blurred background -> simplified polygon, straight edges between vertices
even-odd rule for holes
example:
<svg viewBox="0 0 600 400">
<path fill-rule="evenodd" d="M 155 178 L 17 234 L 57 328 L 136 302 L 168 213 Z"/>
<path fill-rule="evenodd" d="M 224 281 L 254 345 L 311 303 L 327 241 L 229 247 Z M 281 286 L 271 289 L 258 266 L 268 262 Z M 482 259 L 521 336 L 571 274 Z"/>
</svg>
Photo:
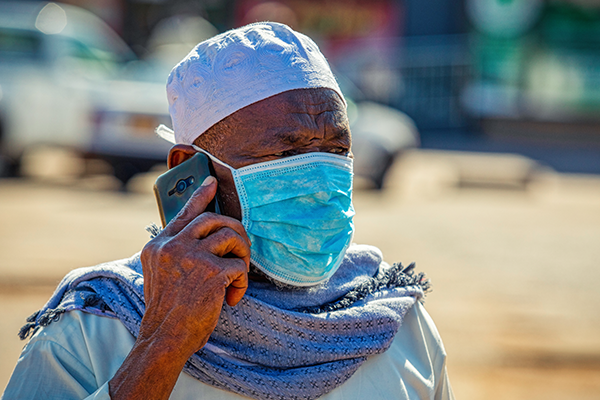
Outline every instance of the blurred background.
<svg viewBox="0 0 600 400">
<path fill-rule="evenodd" d="M 171 68 L 200 41 L 231 28 L 259 20 L 281 21 L 315 39 L 329 60 L 348 99 L 356 173 L 357 241 L 380 246 L 389 262 L 417 262 L 417 268 L 428 273 L 435 287 L 425 304 L 437 324 L 449 355 L 447 368 L 458 399 L 600 399 L 600 148 L 600 0 L 281 0 L 72 0 L 63 2 L 0 1 L 0 300 L 6 314 L 0 326 L 0 388 L 5 387 L 23 344 L 15 335 L 27 316 L 42 306 L 61 277 L 70 269 L 130 256 L 149 239 L 143 227 L 159 219 L 151 189 L 155 177 L 163 171 L 169 145 L 153 133 L 159 123 L 170 124 L 164 84 Z"/>
</svg>

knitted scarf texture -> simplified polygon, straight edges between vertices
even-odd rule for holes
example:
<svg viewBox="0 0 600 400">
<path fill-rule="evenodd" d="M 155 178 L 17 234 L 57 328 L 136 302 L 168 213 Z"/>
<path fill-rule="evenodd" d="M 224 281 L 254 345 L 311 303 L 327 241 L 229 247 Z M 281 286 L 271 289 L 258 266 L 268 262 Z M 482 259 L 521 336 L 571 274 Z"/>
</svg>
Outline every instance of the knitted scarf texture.
<svg viewBox="0 0 600 400">
<path fill-rule="evenodd" d="M 267 282 L 251 282 L 245 296 L 234 308 L 224 304 L 217 326 L 206 345 L 189 359 L 184 368 L 186 373 L 207 384 L 255 399 L 315 399 L 329 392 L 349 379 L 352 375 L 369 356 L 382 353 L 389 348 L 407 312 L 429 290 L 429 281 L 421 274 L 414 273 L 414 264 L 404 268 L 401 264 L 390 265 L 382 261 L 381 252 L 373 246 L 353 245 L 347 251 L 343 262 L 336 274 L 326 283 L 315 287 L 286 290 Z M 39 328 L 59 319 L 62 313 L 73 310 L 79 310 L 97 315 L 119 319 L 133 336 L 137 337 L 145 309 L 142 270 L 139 253 L 130 258 L 72 271 L 63 279 L 50 299 L 41 310 L 32 315 L 19 334 L 23 340 Z"/>
</svg>

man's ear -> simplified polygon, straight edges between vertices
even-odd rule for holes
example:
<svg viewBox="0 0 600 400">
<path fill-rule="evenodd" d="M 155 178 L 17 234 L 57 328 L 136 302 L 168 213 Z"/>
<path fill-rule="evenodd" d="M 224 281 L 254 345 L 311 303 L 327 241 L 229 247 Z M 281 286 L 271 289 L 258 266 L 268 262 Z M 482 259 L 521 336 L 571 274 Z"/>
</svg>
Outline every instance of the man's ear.
<svg viewBox="0 0 600 400">
<path fill-rule="evenodd" d="M 176 144 L 170 149 L 167 160 L 168 168 L 170 169 L 175 167 L 190 158 L 198 152 L 191 146 L 189 145 L 180 144 Z"/>
</svg>

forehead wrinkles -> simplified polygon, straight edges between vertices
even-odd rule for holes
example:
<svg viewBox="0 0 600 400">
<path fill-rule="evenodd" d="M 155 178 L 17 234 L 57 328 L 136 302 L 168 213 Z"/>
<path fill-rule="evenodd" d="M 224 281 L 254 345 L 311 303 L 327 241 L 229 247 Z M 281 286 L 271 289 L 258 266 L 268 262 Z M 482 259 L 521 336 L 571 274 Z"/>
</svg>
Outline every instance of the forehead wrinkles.
<svg viewBox="0 0 600 400">
<path fill-rule="evenodd" d="M 346 118 L 341 110 L 324 110 L 326 111 L 312 113 L 308 112 L 292 113 L 287 114 L 289 118 L 283 120 L 283 123 L 266 129 L 265 134 L 264 143 L 284 143 L 293 146 L 299 146 L 307 144 L 319 137 L 328 141 L 333 141 L 344 143 L 351 141 L 348 128 L 347 130 Z"/>
<path fill-rule="evenodd" d="M 295 130 L 306 128 L 318 130 L 322 132 L 330 139 L 341 139 L 346 134 L 347 120 L 344 106 L 336 93 L 330 90 L 322 90 L 320 91 L 305 91 L 293 93 L 294 95 L 289 97 L 278 108 L 282 115 L 284 123 L 291 123 L 292 126 L 284 127 L 278 132 L 273 132 L 279 138 L 288 143 L 296 143 L 302 140 L 303 133 Z"/>
<path fill-rule="evenodd" d="M 344 124 L 346 120 L 346 114 L 343 106 L 335 93 L 320 93 L 317 96 L 306 94 L 300 99 L 296 98 L 291 101 L 286 102 L 285 107 L 281 111 L 286 114 L 286 118 L 295 120 L 306 125 L 321 129 L 325 128 L 328 124 L 338 126 Z"/>
<path fill-rule="evenodd" d="M 286 92 L 246 107 L 229 116 L 219 124 L 228 122 L 230 133 L 234 130 L 237 134 L 244 132 L 243 137 L 249 135 L 254 138 L 249 142 L 257 142 L 264 146 L 278 140 L 289 143 L 298 143 L 307 132 L 305 128 L 327 131 L 327 136 L 341 139 L 344 135 L 348 135 L 347 128 L 347 119 L 343 103 L 335 91 L 328 89 L 305 89 Z M 330 136 L 330 132 L 336 133 Z"/>
<path fill-rule="evenodd" d="M 268 123 L 282 126 L 299 123 L 314 125 L 321 115 L 328 121 L 342 122 L 346 119 L 343 105 L 332 96 L 312 96 L 306 95 L 281 98 L 279 102 L 265 103 L 258 107 L 249 107 L 241 112 L 234 114 L 232 119 L 237 120 L 238 123 L 245 126 L 257 125 L 264 129 L 264 123 Z"/>
<path fill-rule="evenodd" d="M 290 114 L 305 114 L 315 116 L 317 116 L 327 112 L 337 112 L 341 111 L 332 100 L 328 101 L 321 101 L 317 103 L 313 103 L 307 102 L 300 104 L 292 104 L 288 112 Z"/>
<path fill-rule="evenodd" d="M 306 90 L 292 91 L 287 93 L 287 97 L 284 103 L 290 112 L 305 113 L 311 115 L 317 115 L 327 111 L 340 111 L 344 108 L 342 102 L 337 93 L 329 89 L 315 89 L 311 90 Z"/>
</svg>

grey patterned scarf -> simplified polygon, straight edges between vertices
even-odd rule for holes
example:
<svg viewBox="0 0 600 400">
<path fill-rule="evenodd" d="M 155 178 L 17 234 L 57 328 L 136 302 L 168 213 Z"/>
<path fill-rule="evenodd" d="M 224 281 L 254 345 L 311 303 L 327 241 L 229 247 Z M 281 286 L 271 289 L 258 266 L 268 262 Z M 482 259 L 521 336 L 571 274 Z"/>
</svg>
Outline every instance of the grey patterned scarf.
<svg viewBox="0 0 600 400">
<path fill-rule="evenodd" d="M 382 353 L 389 347 L 407 312 L 430 286 L 423 274 L 414 274 L 412 265 L 405 268 L 400 264 L 390 266 L 384 262 L 378 249 L 370 246 L 353 245 L 349 249 L 339 270 L 327 283 L 317 287 L 289 290 L 278 289 L 269 283 L 252 282 L 241 302 L 234 307 L 224 306 L 217 326 L 206 346 L 191 357 L 184 368 L 185 372 L 205 383 L 252 398 L 261 399 L 315 399 L 344 383 L 370 355 Z M 66 311 L 79 310 L 98 315 L 119 319 L 136 338 L 144 311 L 142 269 L 139 254 L 127 259 L 71 271 L 62 281 L 51 298 L 42 309 L 29 318 L 19 335 L 24 339 L 39 326 L 44 326 L 56 320 Z"/>
</svg>

